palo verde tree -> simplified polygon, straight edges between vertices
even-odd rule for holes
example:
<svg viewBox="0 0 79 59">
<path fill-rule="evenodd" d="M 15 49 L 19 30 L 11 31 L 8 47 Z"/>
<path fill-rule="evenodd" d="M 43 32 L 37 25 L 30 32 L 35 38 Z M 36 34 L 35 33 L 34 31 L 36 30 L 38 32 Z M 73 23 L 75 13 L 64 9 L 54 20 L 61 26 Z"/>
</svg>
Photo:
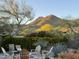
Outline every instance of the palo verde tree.
<svg viewBox="0 0 79 59">
<path fill-rule="evenodd" d="M 18 35 L 20 30 L 21 24 L 25 24 L 29 21 L 33 19 L 33 17 L 32 8 L 29 6 L 27 4 L 25 0 L 0 0 L 0 20 L 1 20 L 5 23 L 8 23 L 10 27 L 11 30 L 12 28 L 11 33 L 13 35 Z M 8 22 L 6 22 L 6 21 L 7 21 Z"/>
</svg>

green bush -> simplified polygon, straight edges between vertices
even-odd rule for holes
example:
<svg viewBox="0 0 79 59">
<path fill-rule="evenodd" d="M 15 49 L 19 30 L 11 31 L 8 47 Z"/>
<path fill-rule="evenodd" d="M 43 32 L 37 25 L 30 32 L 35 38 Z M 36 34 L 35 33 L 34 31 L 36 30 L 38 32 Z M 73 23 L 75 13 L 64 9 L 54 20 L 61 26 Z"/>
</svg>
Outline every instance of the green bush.
<svg viewBox="0 0 79 59">
<path fill-rule="evenodd" d="M 1 46 L 5 48 L 7 51 L 9 47 L 8 46 L 9 44 L 13 44 L 18 45 L 18 44 L 22 46 L 21 47 L 29 50 L 33 48 L 35 48 L 33 44 L 34 41 L 33 38 L 29 37 L 25 38 L 26 37 L 22 38 L 17 38 L 10 36 L 5 36 L 4 38 L 3 36 L 3 41 Z"/>
<path fill-rule="evenodd" d="M 8 46 L 9 44 L 15 44 L 15 45 L 18 45 L 18 44 L 21 45 L 22 48 L 25 48 L 29 50 L 31 49 L 34 49 L 35 48 L 35 45 L 34 45 L 36 42 L 40 41 L 40 40 L 47 41 L 48 42 L 48 45 L 52 44 L 52 45 L 57 43 L 62 43 L 62 42 L 67 43 L 68 42 L 69 38 L 68 38 L 68 35 L 64 34 L 64 33 L 57 32 L 55 33 L 54 31 L 53 33 L 47 33 L 47 32 L 45 33 L 44 32 L 43 33 L 41 32 L 41 34 L 38 33 L 35 34 L 34 35 L 32 34 L 28 36 L 21 38 L 14 37 L 9 35 L 6 36 L 2 36 L 3 39 L 2 40 L 1 46 L 3 46 L 5 49 L 8 50 Z M 33 35 L 33 36 L 32 36 Z M 35 36 L 34 36 L 35 35 Z M 43 36 L 42 36 L 43 35 Z"/>
</svg>

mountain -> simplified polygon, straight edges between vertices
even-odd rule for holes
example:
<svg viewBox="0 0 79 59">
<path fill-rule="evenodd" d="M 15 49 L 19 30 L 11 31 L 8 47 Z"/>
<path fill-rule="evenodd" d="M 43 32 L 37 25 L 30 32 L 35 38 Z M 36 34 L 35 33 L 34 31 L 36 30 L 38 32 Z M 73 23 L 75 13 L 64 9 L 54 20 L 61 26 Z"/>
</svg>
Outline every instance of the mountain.
<svg viewBox="0 0 79 59">
<path fill-rule="evenodd" d="M 43 17 L 38 17 L 37 19 L 26 26 L 22 32 L 25 33 L 28 32 L 28 33 L 37 32 L 44 31 L 48 31 L 59 30 L 57 31 L 66 32 L 71 30 L 68 28 L 70 25 L 77 28 L 78 27 L 79 29 L 79 20 L 78 19 L 76 20 L 63 20 L 63 19 L 58 17 L 54 15 L 49 15 L 44 17 L 42 16 Z M 24 31 L 25 32 L 23 32 L 23 31 Z"/>
<path fill-rule="evenodd" d="M 63 26 L 64 24 L 64 23 L 63 19 L 60 18 L 56 16 L 52 15 L 47 15 L 49 16 L 42 17 L 38 17 L 35 21 L 30 24 L 31 25 L 37 28 L 33 31 L 39 32 L 40 31 L 52 31 L 54 28 L 55 27 Z"/>
<path fill-rule="evenodd" d="M 38 17 L 35 21 L 29 24 L 28 27 L 30 28 L 31 32 L 35 32 L 44 31 L 52 31 L 53 29 L 57 29 L 63 27 L 65 24 L 63 20 L 63 19 L 60 18 L 54 15 L 49 15 L 44 17 L 42 16 L 43 17 Z"/>
<path fill-rule="evenodd" d="M 38 17 L 35 22 L 32 23 L 32 25 L 41 26 L 45 24 L 49 24 L 48 23 L 52 25 L 56 25 L 54 26 L 59 25 L 60 25 L 62 21 L 62 19 L 53 15 L 47 15 L 49 16 L 42 17 Z"/>
</svg>

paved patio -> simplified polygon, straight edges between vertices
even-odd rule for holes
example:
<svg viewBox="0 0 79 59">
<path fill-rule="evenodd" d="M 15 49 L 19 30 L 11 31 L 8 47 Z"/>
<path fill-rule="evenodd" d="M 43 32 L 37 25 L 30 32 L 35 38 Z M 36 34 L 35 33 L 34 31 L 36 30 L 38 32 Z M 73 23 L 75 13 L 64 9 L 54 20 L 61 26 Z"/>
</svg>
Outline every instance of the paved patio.
<svg viewBox="0 0 79 59">
<path fill-rule="evenodd" d="M 7 59 L 7 57 L 4 57 L 6 56 L 1 53 L 0 54 L 0 59 Z"/>
<path fill-rule="evenodd" d="M 20 59 L 20 58 L 19 54 L 14 56 L 5 56 L 4 54 L 0 53 L 0 59 Z"/>
</svg>

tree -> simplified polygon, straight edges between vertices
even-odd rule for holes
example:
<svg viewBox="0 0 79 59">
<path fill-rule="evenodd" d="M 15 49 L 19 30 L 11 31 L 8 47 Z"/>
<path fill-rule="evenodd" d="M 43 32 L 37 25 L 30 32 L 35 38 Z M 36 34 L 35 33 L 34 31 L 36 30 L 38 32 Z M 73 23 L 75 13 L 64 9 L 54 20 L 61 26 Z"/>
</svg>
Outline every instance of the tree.
<svg viewBox="0 0 79 59">
<path fill-rule="evenodd" d="M 32 10 L 32 8 L 26 4 L 26 1 L 22 0 L 17 1 L 19 0 L 2 0 L 4 1 L 0 0 L 0 20 L 4 20 L 4 23 L 7 19 L 9 25 L 10 25 L 10 29 L 13 28 L 11 29 L 15 29 L 11 32 L 11 34 L 18 35 L 19 33 L 21 24 L 25 24 L 29 21 L 33 19 Z M 15 26 L 13 26 L 11 27 L 11 24 Z"/>
<path fill-rule="evenodd" d="M 0 18 L 0 33 L 1 35 L 5 33 L 8 34 L 10 34 L 12 32 L 12 28 L 13 29 L 11 24 L 9 24 L 8 19 L 10 18 L 6 17 L 4 18 Z"/>
</svg>

